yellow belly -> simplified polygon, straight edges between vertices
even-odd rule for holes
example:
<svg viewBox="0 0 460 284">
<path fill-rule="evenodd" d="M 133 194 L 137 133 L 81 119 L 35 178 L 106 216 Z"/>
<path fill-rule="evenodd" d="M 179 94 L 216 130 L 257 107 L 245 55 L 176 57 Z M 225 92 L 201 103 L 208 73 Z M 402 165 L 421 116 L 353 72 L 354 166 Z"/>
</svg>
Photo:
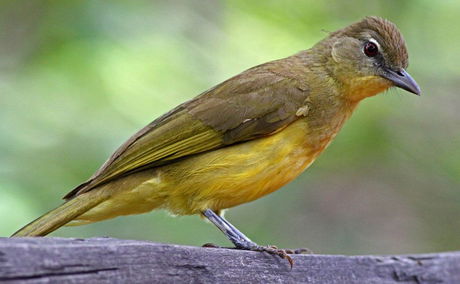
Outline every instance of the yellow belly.
<svg viewBox="0 0 460 284">
<path fill-rule="evenodd" d="M 221 210 L 257 199 L 278 189 L 295 178 L 311 164 L 324 147 L 317 147 L 313 150 L 308 145 L 308 128 L 306 120 L 298 120 L 278 133 L 267 137 L 242 143 L 228 147 L 194 156 L 172 164 L 130 175 L 101 188 L 96 190 L 109 190 L 114 193 L 111 198 L 79 217 L 80 223 L 85 223 L 97 221 L 121 215 L 136 214 L 147 212 L 157 208 L 164 208 L 175 214 L 182 215 L 197 214 L 206 209 Z"/>
</svg>

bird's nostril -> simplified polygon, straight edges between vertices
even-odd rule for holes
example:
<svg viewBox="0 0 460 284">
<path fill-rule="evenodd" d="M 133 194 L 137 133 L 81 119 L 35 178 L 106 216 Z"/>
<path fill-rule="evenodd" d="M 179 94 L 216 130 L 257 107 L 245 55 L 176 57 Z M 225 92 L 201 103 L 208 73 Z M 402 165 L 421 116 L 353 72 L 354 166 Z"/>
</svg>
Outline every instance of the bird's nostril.
<svg viewBox="0 0 460 284">
<path fill-rule="evenodd" d="M 404 74 L 400 71 L 395 72 L 399 75 L 399 76 L 404 77 Z"/>
</svg>

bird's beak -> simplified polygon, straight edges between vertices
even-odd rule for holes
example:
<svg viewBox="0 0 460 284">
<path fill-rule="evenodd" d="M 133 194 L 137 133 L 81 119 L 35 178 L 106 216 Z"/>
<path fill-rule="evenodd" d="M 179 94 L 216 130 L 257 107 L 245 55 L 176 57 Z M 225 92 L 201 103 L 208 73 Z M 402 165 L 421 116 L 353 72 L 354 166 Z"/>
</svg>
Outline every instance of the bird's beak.
<svg viewBox="0 0 460 284">
<path fill-rule="evenodd" d="M 394 84 L 394 86 L 398 87 L 415 94 L 419 96 L 421 91 L 420 88 L 416 82 L 405 70 L 401 68 L 397 71 L 395 71 L 391 69 L 385 69 L 384 73 L 382 77 L 389 80 L 390 81 Z"/>
</svg>

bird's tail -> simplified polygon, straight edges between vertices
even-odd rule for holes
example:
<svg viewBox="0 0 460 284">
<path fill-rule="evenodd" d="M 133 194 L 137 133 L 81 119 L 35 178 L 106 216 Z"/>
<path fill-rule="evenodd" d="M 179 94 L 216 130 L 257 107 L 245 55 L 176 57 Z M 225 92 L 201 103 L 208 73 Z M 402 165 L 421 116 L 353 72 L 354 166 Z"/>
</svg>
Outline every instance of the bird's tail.
<svg viewBox="0 0 460 284">
<path fill-rule="evenodd" d="M 108 198 L 103 194 L 94 194 L 94 190 L 74 197 L 55 209 L 48 212 L 25 226 L 13 234 L 12 237 L 23 237 L 44 236 L 65 225 L 71 221 L 99 204 Z"/>
</svg>

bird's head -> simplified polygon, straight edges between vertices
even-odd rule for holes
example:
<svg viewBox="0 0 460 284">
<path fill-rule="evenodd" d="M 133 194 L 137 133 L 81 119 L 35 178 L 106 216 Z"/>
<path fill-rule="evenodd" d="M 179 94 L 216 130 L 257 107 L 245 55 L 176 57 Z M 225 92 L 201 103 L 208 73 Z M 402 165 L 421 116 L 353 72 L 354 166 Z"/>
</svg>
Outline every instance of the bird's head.
<svg viewBox="0 0 460 284">
<path fill-rule="evenodd" d="M 408 65 L 408 54 L 403 36 L 401 34 L 395 25 L 387 20 L 377 17 L 367 17 L 360 21 L 333 33 L 324 41 L 328 46 L 332 75 L 346 87 L 349 98 L 357 100 L 374 95 L 391 87 L 395 86 L 418 95 L 420 94 L 420 89 L 416 82 L 405 70 Z"/>
</svg>

